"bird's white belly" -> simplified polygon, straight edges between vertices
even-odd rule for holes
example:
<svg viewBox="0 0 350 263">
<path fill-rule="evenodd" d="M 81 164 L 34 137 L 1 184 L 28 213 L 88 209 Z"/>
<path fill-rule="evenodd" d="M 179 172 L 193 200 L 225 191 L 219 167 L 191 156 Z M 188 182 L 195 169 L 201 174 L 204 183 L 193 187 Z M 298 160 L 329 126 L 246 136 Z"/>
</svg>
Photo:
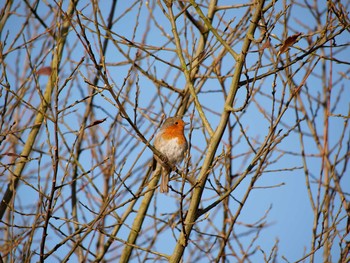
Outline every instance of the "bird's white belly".
<svg viewBox="0 0 350 263">
<path fill-rule="evenodd" d="M 174 139 L 167 140 L 160 145 L 159 150 L 159 151 L 167 157 L 169 161 L 173 163 L 174 164 L 181 162 L 184 156 L 184 147 L 179 146 L 178 142 L 178 138 L 172 138 Z"/>
</svg>

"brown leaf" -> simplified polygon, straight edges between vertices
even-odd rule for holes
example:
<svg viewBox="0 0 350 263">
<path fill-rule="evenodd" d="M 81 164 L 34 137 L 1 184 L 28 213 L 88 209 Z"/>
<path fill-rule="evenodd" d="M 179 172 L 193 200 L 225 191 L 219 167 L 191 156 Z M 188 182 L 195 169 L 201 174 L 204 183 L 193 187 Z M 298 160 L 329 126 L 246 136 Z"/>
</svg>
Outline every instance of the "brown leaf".
<svg viewBox="0 0 350 263">
<path fill-rule="evenodd" d="M 311 46 L 313 42 L 311 34 L 309 35 L 308 35 L 306 39 L 309 45 L 310 46 Z"/>
<path fill-rule="evenodd" d="M 104 122 L 105 120 L 106 122 L 107 116 L 106 118 L 99 120 L 94 121 L 94 122 L 86 127 L 86 129 L 94 126 Z"/>
<path fill-rule="evenodd" d="M 48 67 L 43 67 L 38 70 L 37 73 L 39 75 L 47 75 L 47 76 L 51 75 L 52 69 L 51 67 L 47 66 Z"/>
<path fill-rule="evenodd" d="M 270 39 L 271 38 L 267 38 L 265 42 L 261 47 L 260 50 L 263 50 L 270 47 L 271 46 Z"/>
<path fill-rule="evenodd" d="M 17 157 L 20 158 L 18 157 L 23 157 L 27 158 L 27 156 L 22 155 L 10 152 L 6 152 L 8 153 L 4 153 L 0 155 L 5 156 Z"/>
<path fill-rule="evenodd" d="M 298 38 L 302 33 L 298 33 L 288 37 L 284 42 L 279 51 L 278 54 L 281 54 L 287 51 L 292 45 L 296 43 Z"/>
</svg>

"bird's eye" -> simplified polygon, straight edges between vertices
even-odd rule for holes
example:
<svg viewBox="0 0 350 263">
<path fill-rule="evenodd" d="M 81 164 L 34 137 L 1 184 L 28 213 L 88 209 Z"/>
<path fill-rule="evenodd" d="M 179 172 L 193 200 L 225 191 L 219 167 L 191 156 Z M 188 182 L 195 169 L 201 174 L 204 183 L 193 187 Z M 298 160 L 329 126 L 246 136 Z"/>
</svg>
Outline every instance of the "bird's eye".
<svg viewBox="0 0 350 263">
<path fill-rule="evenodd" d="M 177 126 L 179 124 L 177 120 L 175 123 Z"/>
</svg>

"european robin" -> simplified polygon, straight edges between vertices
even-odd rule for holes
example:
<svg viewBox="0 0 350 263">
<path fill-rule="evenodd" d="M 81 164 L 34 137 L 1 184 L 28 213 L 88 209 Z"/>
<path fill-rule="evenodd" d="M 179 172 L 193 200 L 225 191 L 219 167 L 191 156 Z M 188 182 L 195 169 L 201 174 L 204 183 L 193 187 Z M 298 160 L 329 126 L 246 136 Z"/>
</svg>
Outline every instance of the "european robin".
<svg viewBox="0 0 350 263">
<path fill-rule="evenodd" d="M 186 124 L 180 117 L 171 117 L 166 119 L 164 123 L 161 127 L 159 131 L 155 136 L 154 147 L 165 156 L 172 165 L 175 165 L 182 162 L 188 147 L 186 139 L 184 135 L 184 128 Z M 160 193 L 168 193 L 169 191 L 168 185 L 171 169 L 170 167 L 166 167 L 162 165 L 157 156 L 154 156 L 157 161 L 157 165 L 154 174 L 160 172 L 162 177 L 160 187 Z"/>
</svg>

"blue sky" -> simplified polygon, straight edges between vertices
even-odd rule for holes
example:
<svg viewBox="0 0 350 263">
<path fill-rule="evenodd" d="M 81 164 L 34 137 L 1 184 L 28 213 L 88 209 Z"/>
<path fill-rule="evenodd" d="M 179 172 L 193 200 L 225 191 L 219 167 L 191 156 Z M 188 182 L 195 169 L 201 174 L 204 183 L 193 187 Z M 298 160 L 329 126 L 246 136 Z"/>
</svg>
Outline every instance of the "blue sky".
<svg viewBox="0 0 350 263">
<path fill-rule="evenodd" d="M 260 187 L 252 191 L 239 217 L 234 233 L 239 236 L 249 230 L 243 224 L 252 224 L 257 221 L 269 210 L 266 221 L 269 226 L 262 230 L 255 244 L 268 254 L 278 238 L 279 245 L 277 262 L 283 262 L 282 256 L 292 262 L 302 257 L 305 251 L 309 251 L 312 233 L 313 217 L 306 187 L 301 157 L 293 154 L 300 152 L 299 136 L 295 129 L 282 141 L 268 161 L 277 160 L 269 165 L 266 172 L 260 177 L 255 186 Z M 143 124 L 139 127 L 148 139 L 156 132 L 155 124 L 160 120 L 159 115 L 162 111 L 168 116 L 175 114 L 179 99 L 177 94 L 168 91 L 151 103 L 157 89 L 156 85 L 138 72 L 125 110 L 133 117 L 133 103 L 135 102 L 136 82 L 139 86 L 138 113 L 137 117 Z M 86 58 L 80 71 L 61 93 L 59 106 L 73 105 L 75 101 L 86 97 L 89 91 L 81 76 L 92 80 L 94 76 L 92 66 L 81 43 L 77 41 L 75 32 L 70 32 L 65 52 L 65 58 L 74 47 L 69 61 L 64 60 L 61 66 L 60 85 L 84 55 Z M 274 77 L 273 75 L 255 83 L 260 92 L 250 103 L 239 119 L 249 139 L 256 142 L 256 150 L 263 141 L 268 132 L 270 123 L 259 110 L 259 105 L 269 114 L 272 110 L 272 101 L 266 96 L 272 93 Z M 138 21 L 136 20 L 139 4 L 123 15 L 131 4 L 126 1 L 119 1 L 117 5 L 117 21 L 113 29 L 115 33 L 137 42 L 142 40 L 145 31 L 149 30 L 146 41 L 148 45 L 160 46 L 167 41 L 162 32 L 153 25 L 150 29 L 146 29 L 148 12 L 143 3 Z M 342 64 L 333 63 L 333 82 L 337 83 L 332 91 L 332 103 L 336 104 L 333 114 L 349 115 L 349 79 L 342 78 L 342 71 L 346 76 L 349 69 Z M 131 168 L 135 159 L 139 157 L 138 165 L 152 159 L 152 152 L 147 149 L 138 157 L 139 151 L 135 151 L 129 142 L 137 139 L 126 136 L 124 140 L 115 142 L 118 154 L 115 161 L 120 165 L 125 159 L 125 166 L 118 168 L 122 177 Z M 117 110 L 108 92 L 103 92 L 104 97 L 99 95 L 95 97 L 95 119 L 109 118 L 98 127 L 100 136 L 97 141 L 102 141 L 107 131 L 114 121 L 114 116 Z M 106 56 L 106 61 L 110 82 L 114 84 L 116 90 L 120 89 L 131 65 L 120 66 L 114 65 L 126 60 L 110 42 Z M 75 134 L 70 132 L 79 130 L 81 117 L 86 109 L 79 104 L 70 108 L 62 118 L 67 125 L 61 124 L 60 128 L 70 146 L 74 144 Z M 182 90 L 185 84 L 184 76 L 176 78 L 178 71 L 155 59 L 147 59 L 148 65 L 143 67 Z M 191 153 L 193 163 L 202 158 L 206 148 L 206 144 L 198 114 L 195 110 L 191 144 L 193 145 Z M 294 5 L 291 11 L 290 23 L 294 31 L 290 30 L 289 35 L 299 32 L 308 33 L 300 24 L 310 25 L 311 30 L 316 30 L 314 18 L 302 8 Z M 245 139 L 241 138 L 233 148 L 233 173 L 242 174 L 254 155 L 239 156 L 250 149 Z M 180 206 L 174 195 L 161 196 L 157 193 L 149 211 L 157 207 L 156 214 L 166 221 L 167 217 L 162 214 L 175 212 Z M 51 56 L 51 44 L 40 40 L 34 42 L 32 61 L 38 67 L 50 65 Z M 315 99 L 322 98 L 322 81 L 316 76 L 324 73 L 320 62 L 311 74 L 302 90 L 301 98 L 306 99 L 303 89 L 308 89 Z M 303 138 L 307 146 L 308 166 L 312 175 L 317 179 L 320 175 L 321 159 L 311 155 L 320 154 L 310 135 Z M 223 105 L 223 92 L 204 92 L 199 95 L 200 102 L 210 109 L 221 112 Z M 330 117 L 330 148 L 336 147 L 344 122 L 344 118 Z M 164 253 L 172 253 L 175 240 L 169 228 L 156 242 L 156 249 Z M 18 190 L 23 208 L 38 201 L 38 195 L 35 190 L 22 184 Z M 9 53 L 5 60 L 12 70 L 22 70 L 21 65 L 28 59 L 24 49 L 19 57 L 17 52 Z M 30 181 L 35 187 L 39 184 L 45 185 L 45 178 L 48 168 L 38 169 L 40 162 L 35 160 L 27 165 L 26 171 L 36 170 L 41 180 L 34 178 Z M 6 25 L 4 32 L 8 32 L 7 44 L 15 37 L 22 24 L 17 21 L 19 16 L 13 16 Z M 208 219 L 198 223 L 198 229 L 212 231 L 209 227 L 211 222 L 221 224 L 222 213 L 212 209 Z M 295 109 L 289 108 L 281 120 L 284 125 L 278 125 L 284 135 L 295 122 Z M 169 44 L 165 47 L 173 50 L 158 51 L 153 53 L 167 61 L 177 60 L 173 45 Z M 158 7 L 154 14 L 160 26 L 167 34 L 171 34 L 169 23 Z M 80 160 L 84 170 L 88 170 L 96 164 L 91 158 L 91 151 L 85 149 Z M 232 194 L 237 200 L 243 197 L 252 176 L 248 176 Z M 86 31 L 98 58 L 96 35 L 89 30 L 94 30 L 94 25 L 83 19 L 83 24 L 90 28 Z M 290 51 L 291 57 L 302 54 L 300 49 L 308 50 L 308 42 L 303 38 Z M 232 75 L 235 61 L 227 54 L 222 65 L 223 72 Z M 294 64 L 291 68 L 296 74 L 293 80 L 299 86 L 306 72 L 299 69 L 301 62 Z M 82 188 L 80 203 L 98 206 L 98 194 L 90 200 Z M 244 14 L 234 10 L 221 13 L 226 20 L 232 17 L 234 25 Z M 49 150 L 47 143 L 48 137 L 43 126 L 38 145 L 44 152 Z M 136 172 L 125 183 L 133 189 L 137 189 L 140 179 L 134 177 L 143 172 Z M 205 83 L 203 91 L 221 90 L 216 79 Z M 320 109 L 315 120 L 320 137 L 323 133 L 323 114 Z M 219 121 L 218 116 L 206 110 L 207 116 L 214 130 Z M 105 19 L 109 12 L 110 1 L 100 1 L 100 8 Z M 78 9 L 88 16 L 91 9 L 90 2 L 80 2 Z M 345 48 L 333 56 L 344 61 L 350 56 L 349 49 Z M 345 32 L 336 38 L 337 45 L 348 44 L 349 34 Z M 89 176 L 96 176 L 94 182 L 97 187 L 103 187 L 102 177 L 98 175 L 100 170 L 96 169 Z M 213 191 L 207 190 L 203 197 L 203 206 L 210 204 L 214 195 Z M 283 24 L 278 25 L 271 31 L 279 40 L 283 38 Z M 258 53 L 250 53 L 247 58 L 247 67 L 256 65 Z M 63 205 L 70 194 L 70 188 L 64 188 L 58 200 Z M 267 66 L 259 70 L 259 73 L 272 69 L 267 51 L 262 63 Z M 239 107 L 245 96 L 245 88 L 240 88 L 235 106 Z M 33 158 L 42 158 L 40 163 L 50 163 L 48 155 L 41 156 L 36 150 L 32 155 Z M 349 189 L 350 180 L 348 175 L 340 181 L 344 190 Z M 276 97 L 281 98 L 283 90 L 278 76 L 276 91 Z M 216 154 L 221 152 L 229 138 L 226 132 Z M 39 98 L 27 93 L 28 99 L 34 106 L 40 102 Z M 190 245 L 185 254 L 185 261 L 190 259 L 195 247 Z M 237 125 L 233 130 L 233 138 L 238 140 L 242 133 Z M 130 128 L 126 122 L 122 122 L 121 128 L 114 130 L 123 133 Z M 125 226 L 118 236 L 126 240 L 129 230 Z M 245 246 L 253 239 L 251 234 L 240 239 Z M 255 263 L 262 259 L 262 254 L 258 250 L 252 258 Z M 44 89 L 47 77 L 39 76 L 39 85 Z M 9 81 L 14 90 L 19 89 L 16 80 L 10 77 Z M 136 49 L 123 46 L 123 51 L 135 55 Z M 57 241 L 54 235 L 48 239 L 48 246 L 52 247 Z M 315 262 L 322 262 L 322 252 L 316 252 Z M 188 122 L 193 109 L 193 104 L 184 118 Z M 150 218 L 143 223 L 146 230 L 153 222 Z M 283 2 L 277 2 L 275 12 L 282 10 Z M 63 210 L 57 209 L 56 217 L 65 217 Z M 338 260 L 339 252 L 334 245 L 334 261 Z M 40 4 L 39 12 L 46 14 L 45 4 Z M 46 127 L 52 137 L 52 123 L 48 122 Z M 237 208 L 233 198 L 230 202 L 233 213 Z M 86 211 L 84 220 L 92 220 L 92 215 Z M 64 174 L 65 162 L 61 161 L 60 174 Z M 300 167 L 291 171 L 279 171 L 287 167 Z M 190 46 L 194 40 L 189 29 L 188 35 Z M 152 124 L 148 119 L 142 120 L 144 114 L 155 120 Z M 301 128 L 308 132 L 308 128 L 305 122 L 301 122 Z M 241 44 L 233 45 L 234 51 L 239 52 Z M 315 195 L 318 183 L 311 182 Z M 23 31 L 27 39 L 31 38 L 30 31 Z M 53 16 L 49 15 L 46 22 L 50 26 Z M 111 216 L 106 221 L 112 225 L 115 219 Z M 61 154 L 67 153 L 66 146 L 62 145 Z M 95 190 L 87 184 L 91 192 L 97 194 L 99 188 Z M 15 12 L 24 14 L 23 5 Z M 272 44 L 276 45 L 281 43 L 273 37 Z M 340 151 L 343 155 L 347 149 L 344 144 Z M 314 104 L 306 110 L 318 110 Z M 14 47 L 24 42 L 20 37 Z M 132 224 L 133 215 L 127 220 L 127 224 Z M 230 4 L 225 1 L 219 1 L 219 5 Z M 6 34 L 2 33 L 0 40 L 4 41 Z M 33 59 L 41 53 L 39 62 Z M 173 182 L 173 187 L 180 187 L 179 183 Z M 106 150 L 110 145 L 106 142 L 103 146 Z M 280 156 L 282 149 L 289 152 Z M 122 213 L 124 208 L 119 208 L 116 213 Z M 146 236 L 140 238 L 139 242 L 146 240 Z M 139 149 L 144 149 L 144 145 L 138 144 Z M 206 70 L 202 67 L 200 73 L 204 74 Z M 337 100 L 337 95 L 342 88 L 341 95 Z M 339 224 L 345 227 L 345 219 Z M 337 198 L 335 206 L 341 205 Z M 180 18 L 179 26 L 185 23 Z M 115 35 L 116 42 L 122 40 Z M 250 49 L 257 50 L 256 44 Z M 216 16 L 214 24 L 219 23 Z M 139 27 L 133 31 L 137 22 Z M 20 136 L 26 138 L 26 132 Z M 261 188 L 279 185 L 279 187 Z M 45 32 L 42 27 L 38 32 Z M 230 120 L 235 123 L 233 115 Z M 18 151 L 23 147 L 19 144 Z M 69 248 L 61 247 L 62 251 Z M 315 53 L 320 56 L 320 50 Z M 328 68 L 330 62 L 325 62 Z M 212 174 L 209 179 L 214 180 Z M 110 98 L 112 103 L 105 99 Z"/>
</svg>

